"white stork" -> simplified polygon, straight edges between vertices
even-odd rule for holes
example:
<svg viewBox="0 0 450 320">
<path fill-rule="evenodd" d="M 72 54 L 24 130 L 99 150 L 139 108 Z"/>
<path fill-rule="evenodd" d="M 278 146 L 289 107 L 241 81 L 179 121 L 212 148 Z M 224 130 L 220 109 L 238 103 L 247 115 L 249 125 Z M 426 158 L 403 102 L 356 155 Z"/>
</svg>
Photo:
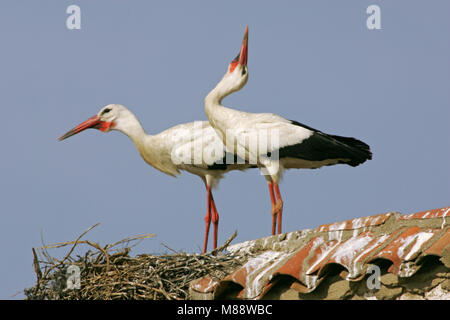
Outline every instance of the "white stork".
<svg viewBox="0 0 450 320">
<path fill-rule="evenodd" d="M 228 151 L 251 163 L 256 163 L 263 172 L 268 184 L 272 207 L 272 234 L 275 234 L 276 226 L 278 222 L 277 232 L 281 234 L 281 227 L 283 203 L 278 184 L 284 169 L 297 168 L 308 168 L 313 169 L 336 164 L 346 164 L 352 166 L 356 166 L 372 158 L 370 147 L 365 143 L 354 138 L 326 134 L 296 121 L 289 120 L 272 113 L 249 113 L 225 107 L 221 103 L 224 98 L 233 92 L 240 90 L 246 83 L 248 79 L 247 59 L 248 55 L 248 28 L 247 26 L 239 54 L 229 65 L 226 73 L 218 84 L 205 98 L 205 111 L 211 125 L 221 138 Z M 249 143 L 252 139 L 256 139 L 256 143 Z"/>
<path fill-rule="evenodd" d="M 214 228 L 213 249 L 217 249 L 217 241 L 219 217 L 211 189 L 216 186 L 225 173 L 231 170 L 247 170 L 251 165 L 237 163 L 227 164 L 225 160 L 228 156 L 222 142 L 207 121 L 201 121 L 186 123 L 175 126 L 155 135 L 148 135 L 143 128 L 135 115 L 124 106 L 116 104 L 111 104 L 102 108 L 99 113 L 75 127 L 59 138 L 60 141 L 89 128 L 94 128 L 104 132 L 112 130 L 117 130 L 127 135 L 134 143 L 143 159 L 151 166 L 171 176 L 178 176 L 181 170 L 187 171 L 198 176 L 204 181 L 207 192 L 207 212 L 205 218 L 205 230 L 203 252 L 206 253 L 211 220 Z"/>
</svg>

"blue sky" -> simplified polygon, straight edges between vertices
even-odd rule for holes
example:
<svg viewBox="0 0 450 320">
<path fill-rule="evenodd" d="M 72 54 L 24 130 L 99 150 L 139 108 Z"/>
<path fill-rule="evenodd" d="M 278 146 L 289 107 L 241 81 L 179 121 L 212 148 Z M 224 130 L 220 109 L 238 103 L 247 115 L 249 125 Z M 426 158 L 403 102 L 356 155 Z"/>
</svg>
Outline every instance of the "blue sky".
<svg viewBox="0 0 450 320">
<path fill-rule="evenodd" d="M 224 105 L 249 112 L 273 112 L 331 134 L 356 137 L 370 144 L 374 159 L 356 168 L 341 165 L 314 170 L 292 170 L 287 172 L 280 186 L 284 198 L 283 231 L 313 228 L 323 224 L 390 211 L 410 213 L 449 205 L 450 120 L 450 40 L 448 36 L 450 3 L 446 1 L 258 1 L 74 1 L 6 1 L 0 1 L 0 85 L 2 120 L 0 139 L 2 150 L 0 192 L 2 262 L 0 266 L 0 299 L 23 298 L 14 294 L 35 283 L 31 248 L 41 246 L 41 234 L 46 244 L 72 240 L 93 224 L 101 223 L 85 237 L 104 245 L 140 233 L 157 233 L 156 237 L 142 242 L 132 253 L 164 253 L 167 247 L 188 252 L 201 252 L 206 204 L 204 185 L 198 177 L 186 173 L 175 179 L 160 172 L 144 163 L 129 138 L 118 132 L 105 134 L 95 130 L 88 130 L 63 142 L 56 141 L 59 136 L 109 103 L 122 103 L 136 114 L 148 133 L 156 133 L 180 123 L 206 119 L 202 100 L 222 77 L 230 60 L 237 55 L 245 26 L 249 25 L 249 80 L 245 88 L 224 100 Z M 238 229 L 238 242 L 270 235 L 271 224 L 269 195 L 265 179 L 255 170 L 228 174 L 214 194 L 220 215 L 219 244 Z M 381 7 L 381 30 L 368 30 L 366 8 L 373 3 Z M 81 7 L 81 30 L 68 30 L 66 9 L 71 3 Z"/>
</svg>

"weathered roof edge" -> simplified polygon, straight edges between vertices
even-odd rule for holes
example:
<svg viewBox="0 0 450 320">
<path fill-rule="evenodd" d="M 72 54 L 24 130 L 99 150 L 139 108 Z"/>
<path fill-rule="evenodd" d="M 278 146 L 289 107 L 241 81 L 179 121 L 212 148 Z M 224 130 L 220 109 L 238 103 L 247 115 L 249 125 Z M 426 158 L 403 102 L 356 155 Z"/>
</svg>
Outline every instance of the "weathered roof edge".
<svg viewBox="0 0 450 320">
<path fill-rule="evenodd" d="M 235 284 L 243 287 L 239 297 L 249 299 L 261 297 L 275 284 L 279 275 L 291 275 L 297 279 L 293 286 L 300 292 L 312 292 L 323 279 L 323 273 L 330 264 L 339 264 L 348 270 L 342 273 L 342 277 L 351 281 L 357 281 L 364 276 L 370 262 L 376 259 L 385 259 L 393 263 L 388 271 L 408 278 L 420 268 L 420 260 L 429 255 L 440 256 L 443 250 L 450 250 L 450 207 L 403 215 L 397 212 L 391 212 L 319 226 L 315 229 L 301 230 L 249 241 L 229 246 L 228 251 L 235 254 L 248 253 L 256 256 L 232 274 L 222 280 L 203 279 L 203 283 L 208 282 L 207 288 L 200 283 L 192 285 L 191 289 L 199 293 L 217 295 L 225 290 L 227 286 Z M 442 262 L 450 268 L 449 262 Z M 401 256 L 397 255 L 401 250 Z"/>
</svg>

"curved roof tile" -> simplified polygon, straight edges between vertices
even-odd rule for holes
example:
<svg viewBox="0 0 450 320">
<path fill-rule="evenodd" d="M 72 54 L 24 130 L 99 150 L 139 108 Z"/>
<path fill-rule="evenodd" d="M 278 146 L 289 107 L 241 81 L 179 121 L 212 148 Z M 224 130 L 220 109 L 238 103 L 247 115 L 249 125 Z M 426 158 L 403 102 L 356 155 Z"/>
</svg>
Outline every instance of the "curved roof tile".
<svg viewBox="0 0 450 320">
<path fill-rule="evenodd" d="M 333 267 L 344 270 L 339 274 L 345 279 L 351 281 L 361 280 L 366 274 L 369 267 L 382 261 L 389 264 L 387 271 L 401 277 L 410 277 L 420 269 L 422 259 L 431 255 L 442 257 L 443 253 L 450 254 L 450 206 L 406 215 L 393 212 L 339 222 L 320 226 L 316 229 L 299 231 L 246 242 L 231 246 L 227 249 L 232 253 L 249 252 L 254 255 L 245 264 L 223 279 L 214 281 L 209 277 L 201 278 L 190 286 L 194 292 L 211 294 L 216 298 L 220 298 L 231 287 L 240 288 L 236 297 L 243 299 L 260 299 L 283 277 L 290 277 L 293 281 L 291 287 L 303 293 L 312 292 L 328 275 Z"/>
</svg>

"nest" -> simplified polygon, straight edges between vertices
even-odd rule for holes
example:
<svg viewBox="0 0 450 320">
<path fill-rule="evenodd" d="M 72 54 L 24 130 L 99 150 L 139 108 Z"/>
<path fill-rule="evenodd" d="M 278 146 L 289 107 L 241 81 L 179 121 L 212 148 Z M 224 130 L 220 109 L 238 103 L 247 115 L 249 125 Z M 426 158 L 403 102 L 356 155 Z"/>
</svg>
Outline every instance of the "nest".
<svg viewBox="0 0 450 320">
<path fill-rule="evenodd" d="M 26 299 L 75 300 L 88 300 L 99 299 L 103 300 L 126 299 L 181 300 L 189 298 L 189 286 L 192 281 L 208 275 L 213 279 L 221 279 L 249 260 L 247 256 L 221 253 L 236 236 L 236 232 L 219 248 L 206 254 L 189 254 L 172 250 L 173 254 L 152 255 L 143 254 L 133 257 L 129 255 L 132 245 L 144 239 L 151 238 L 155 234 L 148 234 L 131 237 L 122 240 L 102 247 L 98 243 L 80 239 L 97 224 L 87 230 L 74 241 L 53 244 L 33 249 L 34 268 L 37 277 L 37 281 L 34 287 L 25 290 Z M 71 247 L 62 259 L 51 258 L 48 249 Z M 75 247 L 79 245 L 86 245 L 90 248 L 82 255 L 73 256 Z M 118 245 L 126 246 L 117 250 Z"/>
</svg>

